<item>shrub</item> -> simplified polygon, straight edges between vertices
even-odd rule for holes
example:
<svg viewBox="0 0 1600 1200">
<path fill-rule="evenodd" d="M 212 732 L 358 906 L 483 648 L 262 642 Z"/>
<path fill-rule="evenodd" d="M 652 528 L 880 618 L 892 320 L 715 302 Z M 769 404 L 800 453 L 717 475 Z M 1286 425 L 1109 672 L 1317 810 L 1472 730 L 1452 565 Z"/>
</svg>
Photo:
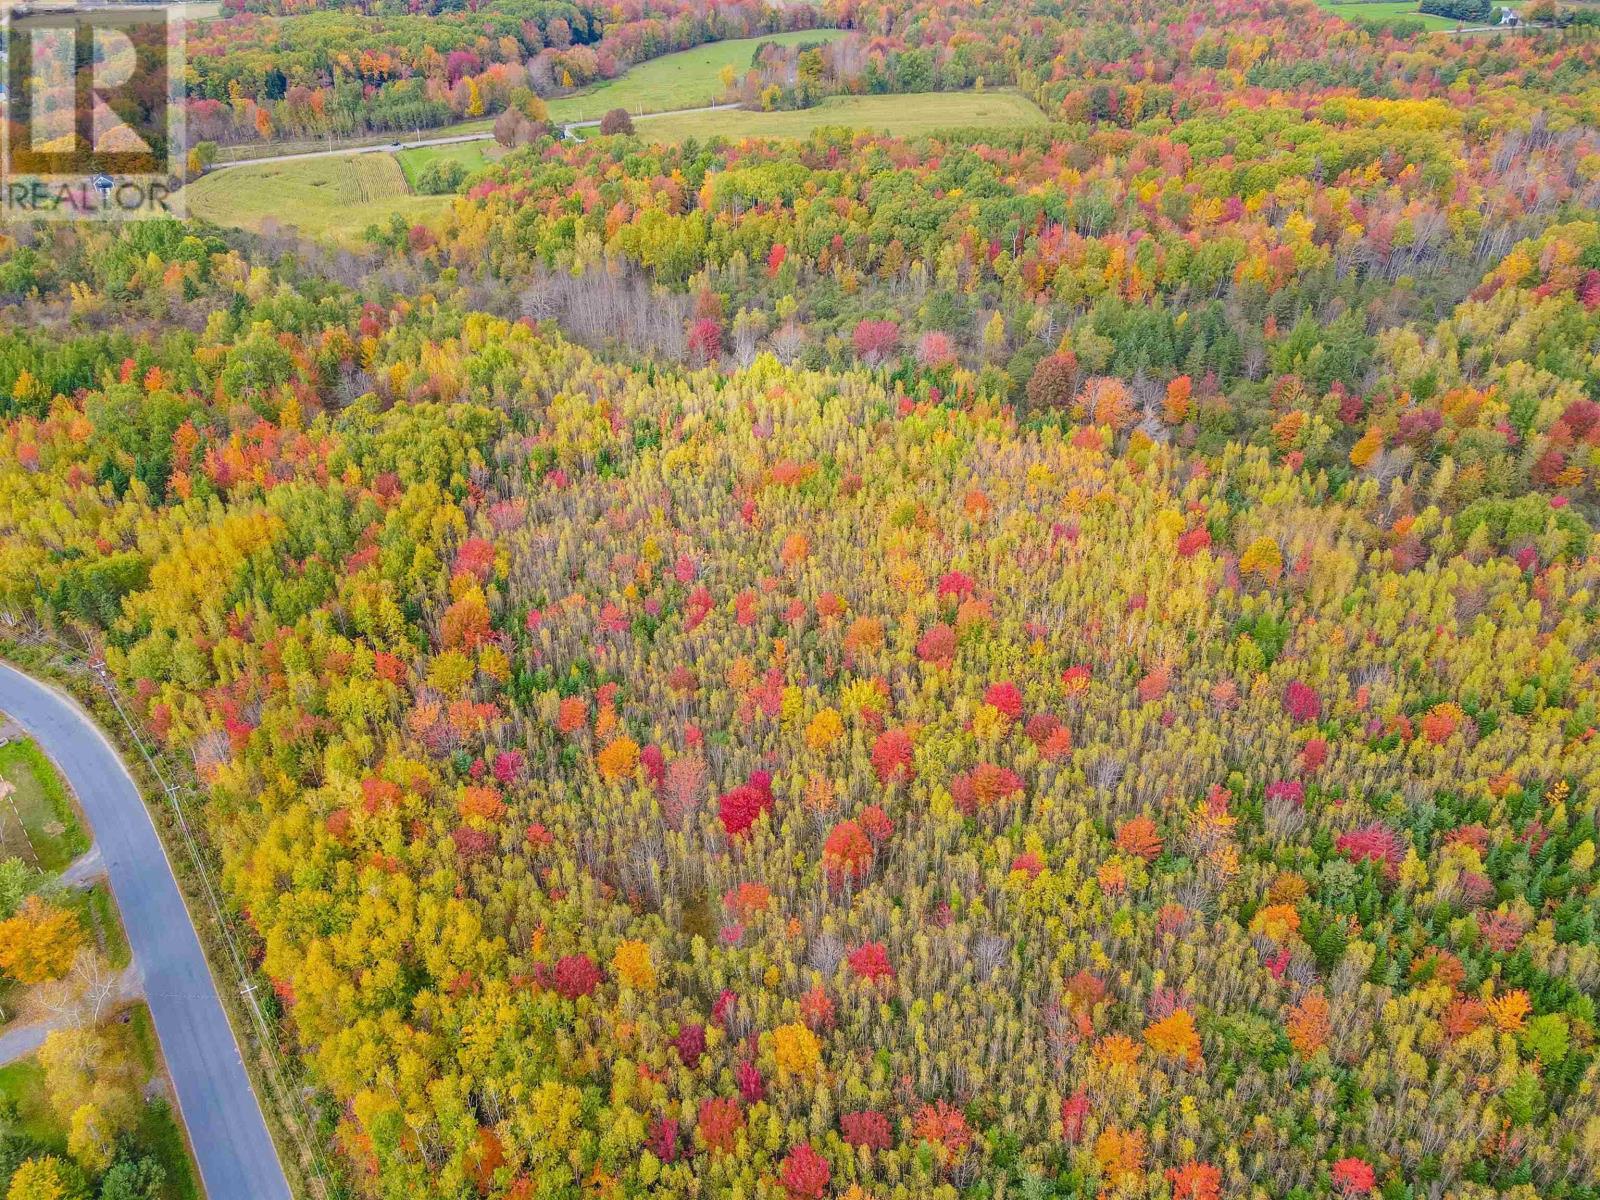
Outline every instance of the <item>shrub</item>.
<svg viewBox="0 0 1600 1200">
<path fill-rule="evenodd" d="M 414 185 L 417 193 L 424 195 L 439 195 L 450 194 L 458 191 L 468 176 L 468 171 L 464 165 L 452 160 L 445 159 L 432 161 L 418 175 Z"/>
</svg>

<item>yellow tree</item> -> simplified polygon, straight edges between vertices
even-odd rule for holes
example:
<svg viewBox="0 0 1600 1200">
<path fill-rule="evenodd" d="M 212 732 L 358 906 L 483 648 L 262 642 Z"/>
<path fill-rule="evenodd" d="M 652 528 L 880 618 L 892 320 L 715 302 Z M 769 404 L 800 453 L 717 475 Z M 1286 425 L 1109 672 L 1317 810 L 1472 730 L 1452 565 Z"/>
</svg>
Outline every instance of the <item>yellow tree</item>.
<svg viewBox="0 0 1600 1200">
<path fill-rule="evenodd" d="M 131 1127 L 137 1117 L 140 1077 L 136 1061 L 119 1035 L 120 1026 L 109 1030 L 75 1027 L 51 1031 L 40 1049 L 38 1058 L 45 1075 L 45 1091 L 53 1110 L 68 1128 L 68 1150 L 84 1168 L 94 1173 L 106 1170 L 113 1158 L 116 1136 Z"/>
<path fill-rule="evenodd" d="M 53 906 L 34 895 L 26 900 L 17 914 L 0 923 L 0 969 L 21 983 L 32 984 L 60 978 L 71 968 L 82 940 L 81 931 L 76 918 L 71 912 Z"/>
<path fill-rule="evenodd" d="M 70 1165 L 51 1155 L 25 1160 L 14 1173 L 6 1193 L 6 1200 L 81 1200 L 86 1194 L 81 1177 Z"/>
</svg>

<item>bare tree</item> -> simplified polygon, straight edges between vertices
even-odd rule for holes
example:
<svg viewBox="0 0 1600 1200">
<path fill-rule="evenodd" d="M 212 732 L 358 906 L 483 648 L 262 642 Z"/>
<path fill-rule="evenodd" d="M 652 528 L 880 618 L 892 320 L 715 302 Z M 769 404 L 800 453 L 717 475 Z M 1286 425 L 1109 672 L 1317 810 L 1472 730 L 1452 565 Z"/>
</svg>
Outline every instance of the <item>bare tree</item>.
<svg viewBox="0 0 1600 1200">
<path fill-rule="evenodd" d="M 795 361 L 804 350 L 806 338 L 803 328 L 791 320 L 783 325 L 770 336 L 769 345 L 772 351 L 779 361 L 787 365 Z"/>
<path fill-rule="evenodd" d="M 61 979 L 38 984 L 28 992 L 21 1006 L 24 1017 L 31 1021 L 74 1026 L 96 1026 L 110 1013 L 122 996 L 122 973 L 116 970 L 96 948 L 85 948 L 79 952 L 69 973 Z"/>
<path fill-rule="evenodd" d="M 766 329 L 766 318 L 762 312 L 742 308 L 735 317 L 733 324 L 733 339 L 734 353 L 736 360 L 741 367 L 748 367 L 754 360 L 759 339 Z"/>
</svg>

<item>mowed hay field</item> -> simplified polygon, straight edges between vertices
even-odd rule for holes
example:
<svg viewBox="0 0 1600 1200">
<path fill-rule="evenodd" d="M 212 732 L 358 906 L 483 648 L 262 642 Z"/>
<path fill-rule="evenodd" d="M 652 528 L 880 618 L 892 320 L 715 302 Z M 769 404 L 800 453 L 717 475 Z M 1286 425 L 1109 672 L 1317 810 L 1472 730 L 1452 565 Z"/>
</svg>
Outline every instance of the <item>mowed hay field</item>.
<svg viewBox="0 0 1600 1200">
<path fill-rule="evenodd" d="M 394 156 L 399 162 L 409 184 L 414 188 L 421 173 L 434 163 L 457 162 L 470 173 L 483 169 L 504 155 L 505 150 L 491 139 L 410 148 L 396 152 Z"/>
<path fill-rule="evenodd" d="M 1386 23 L 1403 20 L 1418 20 L 1430 31 L 1452 31 L 1464 24 L 1450 18 L 1420 12 L 1416 0 L 1351 0 L 1345 3 L 1338 0 L 1317 0 L 1318 6 L 1349 21 L 1372 21 Z M 1501 7 L 1516 7 L 1502 4 Z"/>
<path fill-rule="evenodd" d="M 809 109 L 771 113 L 730 109 L 709 112 L 642 118 L 635 123 L 638 136 L 653 142 L 677 142 L 689 138 L 803 138 L 820 127 L 841 126 L 886 133 L 893 136 L 912 136 L 937 130 L 962 127 L 1013 128 L 1046 123 L 1045 115 L 1021 93 L 1011 88 L 980 91 L 832 97 Z"/>
<path fill-rule="evenodd" d="M 623 108 L 632 113 L 661 112 L 713 104 L 722 96 L 721 69 L 728 65 L 742 75 L 751 65 L 756 48 L 765 41 L 788 45 L 831 41 L 844 36 L 844 30 L 816 29 L 710 43 L 693 49 L 648 60 L 629 69 L 625 74 L 578 94 L 549 101 L 549 118 L 557 124 L 597 119 L 613 108 Z"/>
<path fill-rule="evenodd" d="M 450 205 L 452 196 L 413 196 L 402 168 L 394 155 L 382 151 L 354 155 L 236 166 L 211 173 L 185 188 L 189 214 L 221 224 L 246 228 L 258 232 L 275 222 L 280 228 L 294 227 L 306 236 L 346 243 L 356 242 L 369 224 L 385 224 L 395 212 L 413 222 L 435 217 Z"/>
</svg>

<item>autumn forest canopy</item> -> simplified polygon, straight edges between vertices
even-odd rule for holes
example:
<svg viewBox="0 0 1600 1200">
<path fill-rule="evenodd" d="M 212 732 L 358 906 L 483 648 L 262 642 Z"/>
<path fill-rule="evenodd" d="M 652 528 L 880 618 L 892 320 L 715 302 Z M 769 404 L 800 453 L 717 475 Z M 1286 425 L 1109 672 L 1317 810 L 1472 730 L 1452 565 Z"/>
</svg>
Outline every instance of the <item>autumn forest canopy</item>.
<svg viewBox="0 0 1600 1200">
<path fill-rule="evenodd" d="M 522 111 L 508 154 L 468 177 L 438 218 L 375 223 L 354 250 L 185 222 L 9 224 L 0 235 L 0 613 L 100 654 L 152 739 L 196 775 L 204 829 L 283 1055 L 298 1064 L 325 1170 L 300 1161 L 308 1194 L 365 1198 L 726 1197 L 740 1200 L 1488 1198 L 1600 1200 L 1600 737 L 1600 39 L 1580 8 L 1484 37 L 1340 19 L 1299 0 L 755 4 L 493 0 L 475 6 L 324 3 L 236 3 L 191 46 L 190 108 L 225 142 L 411 104 L 395 126 Z M 649 139 L 649 127 L 561 139 L 529 104 L 688 45 L 819 27 L 846 31 L 832 42 L 770 44 L 726 85 L 747 104 L 802 109 L 827 97 L 1013 87 L 1044 113 L 1041 126 L 901 137 L 830 127 L 799 140 Z"/>
</svg>

